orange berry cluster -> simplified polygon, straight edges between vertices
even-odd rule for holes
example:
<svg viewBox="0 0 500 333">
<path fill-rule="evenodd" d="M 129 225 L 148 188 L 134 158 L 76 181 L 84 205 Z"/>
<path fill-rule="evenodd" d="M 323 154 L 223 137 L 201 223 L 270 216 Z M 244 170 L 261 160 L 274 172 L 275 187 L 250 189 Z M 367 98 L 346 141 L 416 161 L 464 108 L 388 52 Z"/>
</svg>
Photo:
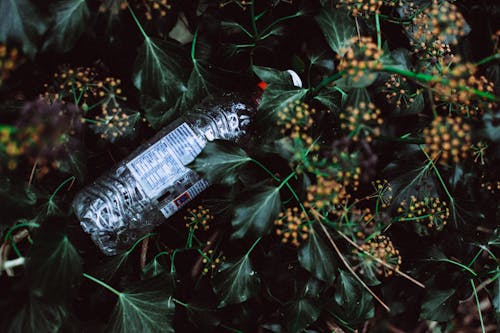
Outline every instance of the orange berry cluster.
<svg viewBox="0 0 500 333">
<path fill-rule="evenodd" d="M 394 7 L 401 1 L 397 0 L 339 0 L 338 5 L 337 3 L 337 8 L 344 8 L 350 12 L 353 16 L 357 16 L 375 14 L 380 14 L 380 8 L 384 5 Z"/>
<path fill-rule="evenodd" d="M 414 221 L 425 226 L 430 230 L 442 230 L 447 223 L 450 215 L 450 210 L 445 201 L 443 201 L 438 197 L 426 197 L 422 200 L 417 199 L 415 196 L 412 196 L 409 203 L 403 201 L 397 211 L 404 216 L 399 219 L 401 221 Z"/>
<path fill-rule="evenodd" d="M 291 150 L 293 153 L 291 160 L 291 167 L 300 173 L 305 169 L 310 172 L 313 172 L 314 168 L 312 161 L 317 158 L 316 152 L 321 148 L 307 132 L 314 123 L 313 116 L 316 112 L 314 108 L 310 108 L 308 104 L 298 100 L 288 104 L 277 112 L 277 125 L 281 127 L 281 133 L 289 136 L 290 140 Z"/>
<path fill-rule="evenodd" d="M 422 12 L 416 15 L 413 19 L 413 24 L 406 26 L 407 31 L 411 37 L 410 43 L 414 46 L 416 50 L 424 50 L 436 40 L 449 44 L 456 44 L 459 37 L 465 36 L 468 31 L 467 24 L 463 16 L 458 10 L 456 6 L 447 1 L 433 0 L 431 5 Z"/>
<path fill-rule="evenodd" d="M 383 208 L 388 208 L 391 203 L 393 197 L 392 195 L 392 191 L 393 193 L 392 187 L 389 182 L 385 179 L 381 180 L 378 180 L 370 182 L 375 190 L 375 194 L 371 197 L 375 197 L 379 203 L 382 209 Z"/>
<path fill-rule="evenodd" d="M 334 179 L 326 179 L 318 175 L 316 183 L 309 186 L 307 190 L 306 200 L 303 206 L 310 208 L 314 208 L 320 210 L 326 209 L 328 211 L 334 210 L 336 206 L 345 204 L 349 198 L 345 187 Z"/>
<path fill-rule="evenodd" d="M 353 37 L 350 41 L 350 46 L 345 53 L 345 54 L 340 60 L 338 67 L 339 71 L 345 71 L 344 76 L 350 78 L 355 82 L 357 82 L 367 75 L 369 75 L 373 71 L 377 71 L 382 69 L 381 57 L 383 56 L 383 51 L 379 49 L 376 43 L 374 43 L 372 37 Z M 337 57 L 340 58 L 339 54 Z"/>
<path fill-rule="evenodd" d="M 361 169 L 358 164 L 358 157 L 356 153 L 341 152 L 334 155 L 331 160 L 330 170 L 333 175 L 333 177 L 345 187 L 348 187 L 355 191 L 358 189 L 360 182 Z"/>
<path fill-rule="evenodd" d="M 484 110 L 493 108 L 494 104 L 489 102 L 478 99 L 475 91 L 487 92 L 493 94 L 495 85 L 483 76 L 476 76 L 477 68 L 474 64 L 458 64 L 452 68 L 444 68 L 439 71 L 436 68 L 432 73 L 438 77 L 431 85 L 434 92 L 434 99 L 437 104 L 445 102 L 441 107 L 445 110 L 451 110 L 466 115 L 476 115 Z"/>
<path fill-rule="evenodd" d="M 432 159 L 437 160 L 443 165 L 447 165 L 451 162 L 458 163 L 467 157 L 472 146 L 471 139 L 471 128 L 469 124 L 463 122 L 462 118 L 459 117 L 455 118 L 438 116 L 434 119 L 429 127 L 424 129 L 425 146 L 424 148 L 427 153 Z"/>
<path fill-rule="evenodd" d="M 10 126 L 0 126 L 0 152 L 4 153 L 7 157 L 7 161 L 6 166 L 8 170 L 13 170 L 17 168 L 18 162 L 17 158 L 24 153 L 24 148 L 16 139 L 14 134 L 16 129 Z M 1 165 L 0 168 L 1 171 Z"/>
<path fill-rule="evenodd" d="M 210 226 L 210 222 L 214 220 L 214 216 L 210 214 L 210 209 L 204 208 L 201 204 L 195 208 L 188 208 L 187 211 L 188 215 L 184 216 L 185 224 L 186 228 L 197 230 L 199 229 L 208 230 Z"/>
<path fill-rule="evenodd" d="M 312 117 L 317 111 L 313 108 L 311 109 L 309 105 L 306 103 L 297 100 L 290 103 L 282 109 L 278 110 L 277 115 L 278 118 L 277 123 L 281 128 L 282 126 L 281 132 L 282 134 L 289 133 L 296 135 L 299 133 L 306 131 L 315 123 Z"/>
<path fill-rule="evenodd" d="M 210 250 L 202 252 L 202 258 L 203 256 L 202 262 L 204 266 L 202 273 L 204 275 L 210 274 L 213 275 L 214 273 L 226 259 L 226 255 L 225 257 L 222 252 L 220 252 L 216 253 L 214 250 L 210 249 Z M 207 241 L 207 245 L 211 244 Z"/>
<path fill-rule="evenodd" d="M 398 109 L 405 109 L 414 102 L 417 95 L 421 93 L 420 90 L 413 91 L 408 81 L 405 77 L 395 74 L 392 74 L 386 82 L 384 90 L 386 99 L 390 104 L 395 106 Z"/>
<path fill-rule="evenodd" d="M 375 107 L 373 103 L 360 102 L 357 106 L 349 106 L 340 114 L 341 124 L 341 128 L 349 131 L 349 135 L 353 141 L 357 141 L 363 137 L 367 142 L 371 142 L 374 136 L 380 135 L 380 130 L 379 126 L 383 123 L 383 119 L 381 117 L 381 110 Z"/>
<path fill-rule="evenodd" d="M 168 0 L 142 0 L 140 6 L 144 8 L 145 12 L 146 19 L 148 20 L 152 20 L 155 14 L 159 14 L 160 18 L 166 16 L 167 12 L 167 11 L 171 9 L 171 5 Z"/>
<path fill-rule="evenodd" d="M 64 102 L 76 103 L 76 99 L 80 99 L 84 103 L 90 98 L 96 98 L 99 96 L 96 88 L 97 84 L 96 80 L 97 74 L 92 68 L 87 67 L 75 68 L 77 69 L 69 68 L 64 68 L 59 72 L 53 74 L 54 81 L 52 85 L 44 84 L 48 91 L 47 91 L 46 95 L 54 96 L 51 99 L 58 99 Z"/>
<path fill-rule="evenodd" d="M 12 48 L 8 49 L 6 45 L 0 43 L 0 87 L 2 86 L 2 82 L 6 80 L 9 77 L 11 72 L 14 71 L 18 64 L 19 60 L 19 54 L 17 48 Z"/>
<path fill-rule="evenodd" d="M 118 15 L 120 11 L 121 10 L 123 10 L 127 9 L 128 5 L 128 1 L 126 0 L 101 0 L 102 3 L 99 7 L 99 12 L 104 13 L 104 12 L 108 12 L 112 15 Z"/>
<path fill-rule="evenodd" d="M 286 244 L 288 243 L 296 247 L 298 247 L 302 241 L 306 240 L 309 236 L 310 229 L 308 225 L 308 220 L 306 215 L 304 211 L 299 211 L 299 208 L 296 207 L 292 208 L 287 208 L 285 212 L 280 212 L 278 218 L 274 223 L 276 227 L 276 235 L 280 237 L 282 242 Z"/>
<path fill-rule="evenodd" d="M 363 264 L 361 267 L 369 265 L 370 267 L 374 267 L 377 275 L 388 277 L 393 275 L 394 271 L 398 271 L 402 262 L 402 258 L 398 250 L 394 246 L 389 237 L 383 235 L 379 235 L 360 246 L 363 251 L 354 250 Z M 390 265 L 393 269 L 373 259 L 374 257 L 385 263 Z"/>
</svg>

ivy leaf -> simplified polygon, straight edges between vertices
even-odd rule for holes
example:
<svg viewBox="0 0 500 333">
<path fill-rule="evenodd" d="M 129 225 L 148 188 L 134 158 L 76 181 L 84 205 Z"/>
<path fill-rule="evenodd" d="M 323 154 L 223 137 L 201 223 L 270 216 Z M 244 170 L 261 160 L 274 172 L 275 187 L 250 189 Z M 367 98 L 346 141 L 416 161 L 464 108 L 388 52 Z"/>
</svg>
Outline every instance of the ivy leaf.
<svg viewBox="0 0 500 333">
<path fill-rule="evenodd" d="M 333 112 L 340 112 L 343 104 L 347 96 L 342 90 L 335 86 L 331 87 L 329 86 L 322 89 L 314 98 L 325 106 Z"/>
<path fill-rule="evenodd" d="M 312 228 L 307 241 L 303 244 L 298 253 L 298 258 L 301 266 L 311 273 L 315 277 L 325 282 L 329 285 L 332 285 L 335 279 L 336 271 L 338 267 L 337 262 L 329 247 L 318 233 Z"/>
<path fill-rule="evenodd" d="M 498 278 L 494 281 L 494 286 L 491 295 L 491 302 L 496 315 L 497 320 L 497 324 L 500 318 L 500 279 Z"/>
<path fill-rule="evenodd" d="M 73 48 L 76 42 L 85 30 L 90 16 L 90 12 L 86 2 L 86 0 L 62 0 L 51 6 L 50 11 L 54 19 L 55 23 L 51 29 L 51 33 L 45 43 L 43 48 L 45 49 L 50 46 L 54 46 L 59 51 L 66 52 Z"/>
<path fill-rule="evenodd" d="M 178 109 L 178 103 L 170 104 L 172 103 L 163 102 L 157 99 L 151 97 L 147 95 L 141 95 L 140 102 L 141 106 L 144 111 L 145 117 L 150 125 L 155 129 L 159 129 L 171 121 L 177 113 Z"/>
<path fill-rule="evenodd" d="M 247 155 L 245 151 L 236 145 L 221 141 L 217 141 L 209 142 L 200 154 L 189 167 L 203 176 L 210 184 L 220 183 L 230 185 L 235 183 L 238 177 L 238 172 L 251 158 Z"/>
<path fill-rule="evenodd" d="M 319 297 L 321 293 L 320 287 L 318 281 L 311 279 L 304 285 L 303 290 L 299 293 L 299 297 L 288 305 L 286 309 L 286 323 L 289 332 L 296 333 L 300 332 L 312 323 L 317 320 L 322 310 L 322 303 Z"/>
<path fill-rule="evenodd" d="M 209 64 L 208 60 L 211 54 L 211 46 L 207 41 L 200 39 L 202 38 L 195 32 L 191 48 L 191 55 L 192 69 L 187 84 L 187 88 L 182 96 L 179 109 L 184 110 L 191 107 L 213 93 L 216 89 L 214 84 L 211 83 L 215 81 L 220 81 L 220 77 L 216 73 L 215 67 Z M 207 78 L 211 77 L 210 80 Z"/>
<path fill-rule="evenodd" d="M 109 327 L 109 331 L 115 333 L 138 332 L 162 332 L 173 333 L 174 331 L 172 324 L 175 310 L 175 304 L 171 296 L 171 290 L 165 286 L 165 279 L 153 279 L 151 280 L 143 281 L 141 285 L 133 290 L 118 293 L 118 300 L 110 320 Z"/>
<path fill-rule="evenodd" d="M 266 110 L 273 112 L 283 108 L 290 103 L 303 98 L 307 94 L 307 89 L 299 88 L 293 85 L 292 77 L 288 71 L 279 71 L 273 68 L 257 66 L 253 66 L 254 73 L 262 80 L 268 84 L 268 85 L 262 96 L 262 99 L 259 105 L 259 109 Z"/>
<path fill-rule="evenodd" d="M 427 295 L 422 305 L 420 317 L 424 319 L 437 321 L 444 322 L 450 320 L 454 317 L 455 309 L 457 305 L 457 301 L 455 297 L 454 298 L 455 292 L 453 288 L 448 290 L 432 290 L 428 291 Z"/>
<path fill-rule="evenodd" d="M 250 234 L 257 237 L 267 234 L 270 230 L 274 219 L 279 213 L 281 200 L 280 197 L 279 188 L 275 187 L 265 186 L 256 193 L 251 195 L 235 208 L 234 219 L 233 217 L 232 224 L 234 229 L 233 238 L 242 238 Z M 246 197 L 243 193 L 241 197 Z"/>
<path fill-rule="evenodd" d="M 273 68 L 261 66 L 253 66 L 253 71 L 260 79 L 268 84 L 276 84 L 293 86 L 292 78 L 289 72 L 285 71 L 280 71 Z"/>
<path fill-rule="evenodd" d="M 352 325 L 360 325 L 370 318 L 374 316 L 374 309 L 372 296 L 366 291 L 360 283 L 347 272 L 339 269 L 339 275 L 336 282 L 335 288 L 335 292 L 332 304 L 325 308 L 337 319 L 339 324 L 348 323 Z"/>
<path fill-rule="evenodd" d="M 16 315 L 12 320 L 8 332 L 39 333 L 50 333 L 59 332 L 62 326 L 63 322 L 67 315 L 67 311 L 63 305 L 50 303 L 37 296 L 30 294 L 28 301 L 23 304 L 22 308 L 18 311 Z"/>
<path fill-rule="evenodd" d="M 345 11 L 336 9 L 334 10 L 324 9 L 316 16 L 316 20 L 325 37 L 328 44 L 339 56 L 343 57 L 350 45 L 351 38 L 356 36 L 356 28 L 351 16 Z"/>
<path fill-rule="evenodd" d="M 37 45 L 41 36 L 45 33 L 47 26 L 44 20 L 36 8 L 30 0 L 2 0 L 0 3 L 0 11 L 2 18 L 0 21 L 0 42 L 5 43 L 9 40 L 14 40 L 22 44 L 23 53 L 31 57 L 33 57 L 37 51 Z"/>
<path fill-rule="evenodd" d="M 31 289 L 35 294 L 56 298 L 67 297 L 71 289 L 76 286 L 82 275 L 82 262 L 80 257 L 75 248 L 66 235 L 61 233 L 45 231 L 41 231 L 35 241 L 31 251 L 31 256 L 27 263 L 26 274 L 30 282 Z"/>
<path fill-rule="evenodd" d="M 254 270 L 250 261 L 250 251 L 239 260 L 233 263 L 231 262 L 224 262 L 213 279 L 212 283 L 214 291 L 218 296 L 220 300 L 218 307 L 220 308 L 231 304 L 242 303 L 255 295 L 258 291 L 260 287 L 260 278 Z"/>
<path fill-rule="evenodd" d="M 146 37 L 142 46 L 140 47 L 134 68 L 133 80 L 136 87 L 143 93 L 164 102 L 168 102 L 172 104 L 173 100 L 177 100 L 178 95 L 186 90 L 185 82 L 186 80 L 186 68 L 189 68 L 189 64 L 185 60 L 184 51 L 180 45 L 171 41 L 165 41 L 155 38 Z"/>
</svg>

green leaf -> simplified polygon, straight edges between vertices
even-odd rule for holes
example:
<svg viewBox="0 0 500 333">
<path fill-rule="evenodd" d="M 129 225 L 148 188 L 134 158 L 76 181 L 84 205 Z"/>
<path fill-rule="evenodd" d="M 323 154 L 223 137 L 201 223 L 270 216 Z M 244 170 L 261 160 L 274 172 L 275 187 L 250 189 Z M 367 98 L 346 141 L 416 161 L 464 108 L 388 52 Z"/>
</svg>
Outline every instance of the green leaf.
<svg viewBox="0 0 500 333">
<path fill-rule="evenodd" d="M 450 289 L 448 290 L 429 290 L 424 301 L 422 305 L 420 317 L 424 319 L 437 321 L 444 322 L 449 320 L 454 317 L 455 309 L 457 305 L 457 301 L 455 295 L 455 289 Z"/>
<path fill-rule="evenodd" d="M 230 185 L 235 183 L 238 178 L 238 172 L 241 168 L 244 165 L 251 160 L 244 150 L 237 146 L 237 145 L 222 141 L 214 141 L 212 142 L 208 142 L 202 152 L 189 167 L 200 174 L 209 182 L 213 184 L 220 183 Z"/>
<path fill-rule="evenodd" d="M 314 98 L 314 99 L 318 101 L 333 112 L 340 112 L 342 107 L 343 101 L 345 98 L 345 94 L 342 90 L 335 86 L 331 87 L 327 86 L 320 91 Z"/>
<path fill-rule="evenodd" d="M 155 277 L 167 272 L 166 268 L 161 262 L 162 257 L 160 256 L 156 256 L 155 258 L 142 269 L 141 276 L 143 279 Z"/>
<path fill-rule="evenodd" d="M 82 275 L 82 262 L 80 257 L 75 248 L 66 235 L 56 232 L 42 231 L 38 234 L 31 251 L 31 256 L 27 263 L 26 270 L 26 274 L 29 280 L 32 291 L 39 295 L 55 298 L 66 297 L 69 295 L 71 289 L 75 287 L 80 280 Z"/>
<path fill-rule="evenodd" d="M 360 325 L 370 318 L 374 316 L 373 298 L 353 276 L 349 273 L 339 269 L 339 274 L 335 286 L 335 292 L 332 304 L 326 308 L 337 320 L 338 324 L 347 323 L 355 326 Z"/>
<path fill-rule="evenodd" d="M 233 238 L 242 238 L 250 234 L 255 237 L 258 237 L 269 233 L 272 227 L 274 218 L 278 215 L 281 203 L 279 190 L 277 187 L 263 186 L 257 193 L 253 193 L 249 196 L 242 194 L 242 197 L 247 197 L 243 202 L 236 207 L 232 224 L 234 229 Z"/>
<path fill-rule="evenodd" d="M 260 79 L 268 84 L 276 84 L 293 86 L 292 76 L 286 71 L 280 71 L 273 68 L 261 66 L 253 66 L 252 68 L 254 72 Z"/>
<path fill-rule="evenodd" d="M 213 288 L 215 292 L 220 300 L 218 307 L 223 307 L 231 304 L 242 303 L 255 295 L 258 291 L 260 287 L 260 278 L 254 270 L 251 264 L 249 254 L 251 253 L 249 252 L 239 260 L 235 262 L 224 262 L 214 277 L 212 281 Z"/>
<path fill-rule="evenodd" d="M 491 301 L 493 308 L 495 311 L 497 320 L 497 324 L 499 324 L 500 314 L 500 278 L 497 276 L 496 280 L 494 282 L 493 291 L 491 294 Z"/>
<path fill-rule="evenodd" d="M 146 95 L 142 95 L 140 101 L 141 106 L 144 111 L 145 117 L 150 125 L 155 129 L 158 129 L 169 123 L 174 118 L 177 113 L 179 103 L 172 104 L 158 100 Z"/>
<path fill-rule="evenodd" d="M 291 102 L 302 99 L 307 94 L 307 89 L 299 88 L 293 85 L 292 76 L 286 71 L 279 71 L 273 68 L 257 66 L 253 66 L 253 71 L 260 79 L 268 84 L 268 85 L 262 96 L 261 101 L 259 105 L 259 109 L 264 110 L 268 110 L 272 112 L 283 108 Z"/>
<path fill-rule="evenodd" d="M 171 290 L 165 287 L 165 279 L 154 279 L 141 282 L 141 286 L 130 291 L 122 292 L 118 293 L 118 300 L 110 320 L 109 327 L 109 331 L 115 333 L 140 332 L 164 332 L 173 333 L 174 331 L 172 324 L 175 308 L 175 304 L 171 296 Z"/>
<path fill-rule="evenodd" d="M 259 109 L 264 110 L 268 110 L 274 113 L 276 111 L 282 109 L 290 103 L 298 100 L 302 100 L 307 93 L 307 89 L 298 88 L 293 86 L 286 86 L 278 84 L 269 84 L 263 94 L 262 99 L 259 105 Z"/>
<path fill-rule="evenodd" d="M 50 46 L 54 46 L 59 51 L 66 52 L 72 49 L 78 39 L 86 29 L 90 13 L 86 0 L 62 0 L 52 5 L 50 9 L 51 14 L 54 18 L 55 23 L 51 29 L 51 32 L 43 47 L 44 49 Z"/>
<path fill-rule="evenodd" d="M 26 333 L 54 333 L 59 332 L 64 320 L 67 315 L 67 311 L 63 305 L 50 303 L 34 295 L 30 294 L 28 301 L 24 302 L 22 308 L 17 312 L 15 317 L 12 320 L 8 332 L 15 333 L 21 332 Z"/>
<path fill-rule="evenodd" d="M 302 291 L 300 292 L 299 297 L 287 305 L 285 314 L 287 327 L 289 332 L 296 333 L 300 332 L 312 323 L 317 320 L 322 310 L 322 303 L 318 296 L 321 294 L 320 286 L 316 280 L 310 279 L 304 286 Z"/>
<path fill-rule="evenodd" d="M 316 15 L 316 20 L 325 37 L 327 42 L 333 51 L 335 51 L 341 58 L 346 53 L 349 46 L 351 38 L 356 36 L 356 29 L 355 24 L 351 16 L 346 11 L 335 9 L 334 10 L 328 9 L 323 9 L 317 17 Z"/>
<path fill-rule="evenodd" d="M 10 40 L 14 40 L 22 44 L 23 53 L 31 57 L 35 55 L 37 51 L 37 45 L 41 37 L 47 29 L 47 25 L 35 6 L 28 0 L 2 0 L 0 3 L 0 11 L 1 15 L 0 26 L 0 42 L 5 43 Z"/>
<path fill-rule="evenodd" d="M 312 228 L 308 239 L 301 247 L 298 253 L 298 258 L 301 266 L 311 273 L 315 277 L 325 282 L 329 285 L 332 285 L 335 279 L 336 273 L 338 266 L 337 261 L 332 252 L 330 247 L 326 244 L 320 235 Z"/>
<path fill-rule="evenodd" d="M 133 80 L 135 85 L 142 93 L 165 102 L 172 104 L 177 100 L 179 94 L 183 93 L 187 89 L 185 85 L 186 77 L 186 68 L 189 68 L 189 64 L 186 60 L 185 53 L 181 46 L 171 41 L 164 41 L 159 39 L 146 37 L 139 51 L 134 68 Z"/>
</svg>

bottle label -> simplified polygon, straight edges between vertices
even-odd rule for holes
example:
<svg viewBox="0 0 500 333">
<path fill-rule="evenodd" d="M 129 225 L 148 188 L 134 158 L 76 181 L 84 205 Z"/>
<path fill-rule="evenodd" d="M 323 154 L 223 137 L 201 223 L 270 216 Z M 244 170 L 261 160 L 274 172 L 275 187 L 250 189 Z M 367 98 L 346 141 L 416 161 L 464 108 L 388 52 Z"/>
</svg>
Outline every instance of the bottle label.
<svg viewBox="0 0 500 333">
<path fill-rule="evenodd" d="M 192 171 L 185 166 L 194 160 L 197 155 L 202 151 L 206 143 L 203 137 L 197 136 L 188 124 L 183 123 L 163 137 L 126 164 L 128 169 L 149 198 L 153 200 L 157 199 L 162 196 L 167 189 L 176 188 L 184 184 L 175 184 L 188 173 Z M 172 194 L 176 197 L 173 201 L 162 204 L 161 212 L 167 217 L 171 215 L 185 203 L 189 201 L 201 191 L 208 186 L 205 180 L 200 180 L 188 188 L 185 192 Z"/>
</svg>

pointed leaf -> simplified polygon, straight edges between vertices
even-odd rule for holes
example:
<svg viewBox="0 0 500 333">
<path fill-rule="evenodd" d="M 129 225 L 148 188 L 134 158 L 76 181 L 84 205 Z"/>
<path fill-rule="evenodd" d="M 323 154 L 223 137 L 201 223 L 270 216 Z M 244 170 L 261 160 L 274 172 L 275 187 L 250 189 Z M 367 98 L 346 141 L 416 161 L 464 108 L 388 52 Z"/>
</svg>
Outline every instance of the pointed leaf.
<svg viewBox="0 0 500 333">
<path fill-rule="evenodd" d="M 345 93 L 342 92 L 339 88 L 334 86 L 332 87 L 328 86 L 321 90 L 318 95 L 315 96 L 314 99 L 317 100 L 333 112 L 340 112 L 344 98 Z"/>
<path fill-rule="evenodd" d="M 302 100 L 307 93 L 307 89 L 298 88 L 293 86 L 287 86 L 279 84 L 269 84 L 263 94 L 262 99 L 259 105 L 259 109 L 264 110 L 268 110 L 274 113 L 278 110 L 282 109 L 290 103 L 298 100 Z"/>
<path fill-rule="evenodd" d="M 293 86 L 292 77 L 288 71 L 280 71 L 276 69 L 270 67 L 258 66 L 253 66 L 252 68 L 254 72 L 260 79 L 268 84 L 277 84 Z"/>
<path fill-rule="evenodd" d="M 320 14 L 316 16 L 316 20 L 325 37 L 327 42 L 333 51 L 335 51 L 341 58 L 345 54 L 350 44 L 351 38 L 356 36 L 356 28 L 353 19 L 346 11 L 335 9 L 336 10 L 323 9 Z"/>
<path fill-rule="evenodd" d="M 58 50 L 62 52 L 67 52 L 73 47 L 86 28 L 90 13 L 86 0 L 62 0 L 53 5 L 50 10 L 52 15 L 54 18 L 54 23 L 49 36 L 44 45 L 44 49 L 50 46 L 54 46 Z"/>
<path fill-rule="evenodd" d="M 315 277 L 323 281 L 327 282 L 328 285 L 332 285 L 335 278 L 338 265 L 330 247 L 326 244 L 320 235 L 312 228 L 308 240 L 303 244 L 298 253 L 298 258 L 301 266 L 310 272 Z"/>
<path fill-rule="evenodd" d="M 8 331 L 14 333 L 20 332 L 27 333 L 52 333 L 59 332 L 67 313 L 65 307 L 57 303 L 53 304 L 33 295 L 30 295 L 28 301 L 24 303 L 22 307 L 13 318 Z"/>
<path fill-rule="evenodd" d="M 165 102 L 173 103 L 173 100 L 177 100 L 178 95 L 186 90 L 185 82 L 187 77 L 186 68 L 189 68 L 183 49 L 176 43 L 148 37 L 140 48 L 136 61 L 133 78 L 136 88 L 142 91 L 142 93 Z"/>
<path fill-rule="evenodd" d="M 271 230 L 274 218 L 278 215 L 281 203 L 280 198 L 279 189 L 275 187 L 264 186 L 258 193 L 252 195 L 236 207 L 234 217 L 232 221 L 232 225 L 235 230 L 233 234 L 233 238 L 242 238 L 250 234 L 255 237 L 258 237 L 267 234 Z"/>
<path fill-rule="evenodd" d="M 237 146 L 237 145 L 222 141 L 215 141 L 211 142 L 208 142 L 202 152 L 189 167 L 203 176 L 211 184 L 220 183 L 230 185 L 235 183 L 238 177 L 238 171 L 251 159 L 244 150 Z"/>
<path fill-rule="evenodd" d="M 298 298 L 289 304 L 286 309 L 286 323 L 289 332 L 296 333 L 300 332 L 312 323 L 317 320 L 322 310 L 322 303 L 319 297 L 321 291 L 317 280 L 311 279 L 305 285 Z"/>
<path fill-rule="evenodd" d="M 142 285 L 134 290 L 119 293 L 118 300 L 110 320 L 109 327 L 109 331 L 114 333 L 137 332 L 164 332 L 173 333 L 174 331 L 172 324 L 175 308 L 175 304 L 168 289 L 163 287 L 164 279 L 152 279 L 154 280 L 143 281 Z M 161 282 L 162 286 L 158 286 Z"/>
<path fill-rule="evenodd" d="M 343 323 L 348 323 L 352 325 L 360 325 L 368 319 L 374 316 L 373 298 L 354 277 L 352 277 L 349 273 L 339 269 L 339 275 L 335 287 L 335 292 L 333 301 L 331 305 L 326 307 L 334 316 L 335 318 L 339 318 Z"/>
<path fill-rule="evenodd" d="M 241 303 L 252 297 L 258 292 L 260 285 L 260 279 L 256 272 L 254 271 L 250 261 L 249 254 L 245 254 L 241 259 L 234 263 L 227 262 L 223 263 L 212 281 L 213 287 L 214 290 L 220 300 L 218 307 L 223 307 L 230 304 Z"/>
<path fill-rule="evenodd" d="M 82 275 L 82 262 L 80 257 L 75 248 L 66 235 L 52 232 L 42 231 L 35 240 L 32 250 L 32 254 L 27 263 L 26 272 L 33 292 L 45 296 L 56 298 L 67 297 L 71 289 L 76 286 Z"/>
<path fill-rule="evenodd" d="M 429 320 L 439 321 L 443 322 L 451 319 L 454 317 L 455 309 L 457 305 L 457 301 L 455 297 L 454 298 L 455 292 L 453 288 L 448 290 L 432 290 L 428 291 L 428 292 L 421 309 L 421 318 Z"/>
<path fill-rule="evenodd" d="M 0 11 L 1 15 L 0 26 L 0 42 L 5 43 L 11 39 L 21 43 L 23 49 L 23 53 L 32 57 L 34 56 L 37 51 L 37 45 L 41 36 L 43 35 L 47 28 L 46 24 L 35 6 L 28 0 L 2 0 L 0 3 Z"/>
</svg>

